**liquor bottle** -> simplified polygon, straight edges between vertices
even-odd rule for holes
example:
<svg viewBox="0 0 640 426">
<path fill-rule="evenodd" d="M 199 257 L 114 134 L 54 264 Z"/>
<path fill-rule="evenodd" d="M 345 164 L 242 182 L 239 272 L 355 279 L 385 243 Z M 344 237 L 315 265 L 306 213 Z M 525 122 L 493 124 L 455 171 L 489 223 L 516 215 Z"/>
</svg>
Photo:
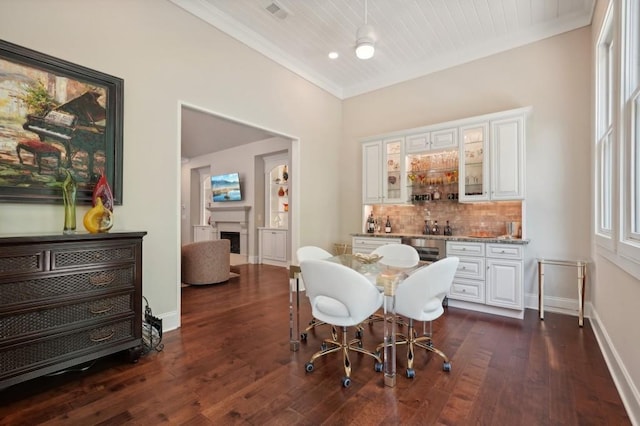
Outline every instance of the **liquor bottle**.
<svg viewBox="0 0 640 426">
<path fill-rule="evenodd" d="M 430 233 L 430 227 L 429 222 L 428 220 L 424 220 L 425 224 L 423 232 L 424 235 L 429 235 Z"/>
<path fill-rule="evenodd" d="M 446 221 L 446 225 L 444 229 L 444 235 L 451 236 L 452 234 L 452 230 L 449 224 L 449 221 Z"/>
<path fill-rule="evenodd" d="M 373 213 L 371 213 L 367 220 L 367 227 L 366 229 L 367 233 L 374 233 L 375 229 L 375 223 L 373 215 Z"/>
<path fill-rule="evenodd" d="M 437 186 L 436 186 L 432 196 L 433 201 L 434 200 L 440 200 L 441 196 L 441 194 Z"/>
<path fill-rule="evenodd" d="M 391 233 L 391 223 L 388 215 L 385 225 L 385 233 Z"/>
<path fill-rule="evenodd" d="M 437 221 L 438 220 L 435 220 L 431 230 L 431 234 L 434 235 L 438 235 L 439 233 L 439 227 Z"/>
</svg>

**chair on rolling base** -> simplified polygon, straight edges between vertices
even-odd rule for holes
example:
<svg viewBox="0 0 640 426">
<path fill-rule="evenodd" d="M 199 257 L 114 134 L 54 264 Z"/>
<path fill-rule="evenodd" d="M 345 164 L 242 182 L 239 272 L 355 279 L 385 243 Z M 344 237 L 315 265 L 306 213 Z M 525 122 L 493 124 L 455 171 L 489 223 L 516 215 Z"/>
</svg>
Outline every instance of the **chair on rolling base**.
<svg viewBox="0 0 640 426">
<path fill-rule="evenodd" d="M 413 321 L 432 321 L 440 317 L 444 312 L 442 303 L 451 286 L 459 261 L 458 257 L 448 257 L 423 267 L 413 273 L 398 286 L 396 293 L 395 313 L 410 319 L 406 336 L 399 334 L 396 343 L 398 345 L 407 344 L 407 365 L 406 374 L 408 378 L 412 378 L 416 375 L 413 366 L 416 346 L 437 354 L 444 359 L 443 371 L 450 371 L 451 367 L 449 358 L 440 350 L 434 347 L 431 336 L 425 336 L 417 337 Z M 378 352 L 385 345 L 378 345 Z"/>
<path fill-rule="evenodd" d="M 314 368 L 314 362 L 320 357 L 336 352 L 342 352 L 345 375 L 342 379 L 342 386 L 347 387 L 351 385 L 351 364 L 349 357 L 349 350 L 369 355 L 375 359 L 374 367 L 376 371 L 382 371 L 383 364 L 379 355 L 362 347 L 362 341 L 358 338 L 347 341 L 347 327 L 356 326 L 366 319 L 382 305 L 383 297 L 377 288 L 365 276 L 341 264 L 319 260 L 303 260 L 300 265 L 308 296 L 311 302 L 312 313 L 315 318 L 324 322 L 341 328 L 342 341 L 326 339 L 320 351 L 316 352 L 305 366 L 306 372 L 312 372 Z"/>
<path fill-rule="evenodd" d="M 416 267 L 419 263 L 420 259 L 419 254 L 415 248 L 409 245 L 396 243 L 392 243 L 379 246 L 371 253 L 383 257 L 377 262 L 380 264 L 390 269 L 402 270 Z M 380 321 L 384 319 L 383 315 L 379 314 L 374 314 L 369 320 L 369 324 Z M 400 325 L 404 325 L 403 321 L 399 319 L 398 324 Z"/>
<path fill-rule="evenodd" d="M 304 246 L 297 249 L 296 256 L 299 262 L 307 260 L 323 260 L 332 257 L 332 254 L 325 250 L 321 248 L 314 246 Z M 315 327 L 320 326 L 325 324 L 324 322 L 320 321 L 313 317 L 309 322 L 308 326 L 305 329 L 301 334 L 300 337 L 302 341 L 306 341 L 309 331 L 315 330 Z M 336 337 L 335 329 L 332 329 L 332 336 Z M 303 279 L 304 282 L 304 276 Z"/>
<path fill-rule="evenodd" d="M 403 269 L 412 268 L 418 265 L 420 260 L 419 254 L 415 248 L 409 245 L 396 243 L 387 244 L 377 247 L 372 253 L 383 257 L 379 261 L 379 263 L 390 268 Z"/>
</svg>

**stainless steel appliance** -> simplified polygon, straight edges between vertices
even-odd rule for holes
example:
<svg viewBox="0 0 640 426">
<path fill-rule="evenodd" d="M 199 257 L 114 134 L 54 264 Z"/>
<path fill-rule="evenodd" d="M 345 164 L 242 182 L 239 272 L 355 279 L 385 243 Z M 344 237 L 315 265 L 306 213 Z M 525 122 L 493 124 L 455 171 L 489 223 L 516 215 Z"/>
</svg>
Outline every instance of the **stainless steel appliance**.
<svg viewBox="0 0 640 426">
<path fill-rule="evenodd" d="M 426 262 L 434 262 L 443 258 L 446 256 L 446 241 L 443 239 L 436 239 L 416 237 L 406 237 L 402 239 L 402 243 L 414 247 L 418 252 L 421 261 Z"/>
</svg>

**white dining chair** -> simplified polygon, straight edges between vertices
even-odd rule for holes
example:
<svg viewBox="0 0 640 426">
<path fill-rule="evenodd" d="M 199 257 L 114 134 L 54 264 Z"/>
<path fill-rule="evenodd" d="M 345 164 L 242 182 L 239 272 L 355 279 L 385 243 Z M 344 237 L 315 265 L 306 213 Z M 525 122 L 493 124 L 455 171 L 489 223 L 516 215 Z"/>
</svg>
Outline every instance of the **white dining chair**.
<svg viewBox="0 0 640 426">
<path fill-rule="evenodd" d="M 379 263 L 388 267 L 394 268 L 405 269 L 412 268 L 418 265 L 420 260 L 419 254 L 415 248 L 409 245 L 397 243 L 392 243 L 390 244 L 385 244 L 376 248 L 372 253 L 373 254 L 381 256 Z"/>
<path fill-rule="evenodd" d="M 383 366 L 381 357 L 375 352 L 363 348 L 362 339 L 356 338 L 347 341 L 347 328 L 359 324 L 382 306 L 383 296 L 373 283 L 366 277 L 360 273 L 342 264 L 319 260 L 307 260 L 300 263 L 301 272 L 306 284 L 307 294 L 310 299 L 313 316 L 317 319 L 340 328 L 342 337 L 340 341 L 325 338 L 325 346 L 319 351 L 315 353 L 305 365 L 305 371 L 312 372 L 315 368 L 314 363 L 319 358 L 334 352 L 342 352 L 344 375 L 342 379 L 342 385 L 347 388 L 351 383 L 351 363 L 348 352 L 353 351 L 368 355 L 375 359 L 374 367 L 377 372 L 382 371 Z"/>
<path fill-rule="evenodd" d="M 443 371 L 451 371 L 451 364 L 449 358 L 440 350 L 434 347 L 431 335 L 417 337 L 413 321 L 432 321 L 438 318 L 444 313 L 443 300 L 450 288 L 459 262 L 458 257 L 447 257 L 417 270 L 407 277 L 396 289 L 395 304 L 395 313 L 407 317 L 409 322 L 406 336 L 399 334 L 396 345 L 407 344 L 407 363 L 406 376 L 412 379 L 415 375 L 414 364 L 414 350 L 416 346 L 435 353 L 444 359 Z M 378 350 L 384 345 L 380 344 Z"/>
<path fill-rule="evenodd" d="M 296 252 L 296 256 L 299 262 L 310 260 L 324 260 L 332 257 L 333 255 L 329 252 L 317 246 L 302 246 Z M 308 336 L 309 331 L 315 331 L 315 328 L 325 324 L 324 322 L 312 317 L 305 329 L 300 335 L 301 341 L 306 341 Z M 336 336 L 334 328 L 331 335 Z M 303 275 L 302 280 L 304 286 L 305 278 Z"/>
</svg>

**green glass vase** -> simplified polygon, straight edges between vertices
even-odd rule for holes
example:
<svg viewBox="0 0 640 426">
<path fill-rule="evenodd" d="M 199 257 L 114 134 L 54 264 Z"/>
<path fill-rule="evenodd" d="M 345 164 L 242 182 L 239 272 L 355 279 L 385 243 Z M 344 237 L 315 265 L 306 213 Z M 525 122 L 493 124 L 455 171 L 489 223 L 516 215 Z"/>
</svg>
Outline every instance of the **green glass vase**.
<svg viewBox="0 0 640 426">
<path fill-rule="evenodd" d="M 76 230 L 76 196 L 77 186 L 75 181 L 69 170 L 65 169 L 66 176 L 62 185 L 64 206 L 64 223 L 63 234 L 74 234 Z"/>
</svg>

